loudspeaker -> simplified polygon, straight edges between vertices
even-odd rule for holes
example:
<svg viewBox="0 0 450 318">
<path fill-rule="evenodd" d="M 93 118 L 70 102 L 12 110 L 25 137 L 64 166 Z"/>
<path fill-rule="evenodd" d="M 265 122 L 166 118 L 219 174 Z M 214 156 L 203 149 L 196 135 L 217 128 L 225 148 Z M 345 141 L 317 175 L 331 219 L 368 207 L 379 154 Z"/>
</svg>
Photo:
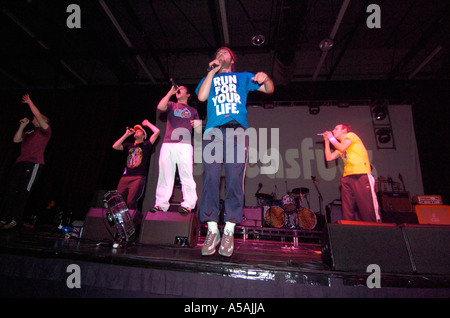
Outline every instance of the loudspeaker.
<svg viewBox="0 0 450 318">
<path fill-rule="evenodd" d="M 413 270 L 405 241 L 401 229 L 392 224 L 375 223 L 367 222 L 353 222 L 345 224 L 327 224 L 324 230 L 324 238 L 322 241 L 322 256 L 324 263 L 334 270 L 341 271 L 345 271 L 366 272 L 369 264 L 377 264 L 383 273 L 413 273 Z"/>
<path fill-rule="evenodd" d="M 378 194 L 379 206 L 383 212 L 412 212 L 412 207 L 408 192 L 379 192 Z"/>
<path fill-rule="evenodd" d="M 414 271 L 420 274 L 441 274 L 450 275 L 450 226 L 416 225 L 409 225 L 405 224 L 402 227 L 406 241 L 411 253 L 411 258 L 413 265 Z"/>
<path fill-rule="evenodd" d="M 450 205 L 415 205 L 414 210 L 416 214 L 420 224 L 448 225 L 450 225 Z"/>
<path fill-rule="evenodd" d="M 240 225 L 245 226 L 256 226 L 261 227 L 262 225 L 262 218 L 263 208 L 258 206 L 249 206 L 243 208 L 243 217 L 242 221 Z"/>
<path fill-rule="evenodd" d="M 342 204 L 340 200 L 334 200 L 334 201 L 326 206 L 327 219 L 328 223 L 334 223 L 340 220 L 342 220 Z"/>
<path fill-rule="evenodd" d="M 416 213 L 412 212 L 403 212 L 381 211 L 381 218 L 384 223 L 388 223 L 405 224 L 403 223 L 412 224 L 419 224 L 418 219 Z"/>
<path fill-rule="evenodd" d="M 197 244 L 199 233 L 199 227 L 198 220 L 194 212 L 187 215 L 182 215 L 178 212 L 166 211 L 168 212 L 157 211 L 156 213 L 148 212 L 142 222 L 139 240 L 140 243 L 145 244 L 179 245 L 193 247 Z"/>
<path fill-rule="evenodd" d="M 106 219 L 106 214 L 109 210 L 105 208 L 90 208 L 86 216 L 83 229 L 80 237 L 84 239 L 99 241 L 106 239 L 112 240 L 116 232 L 115 228 L 109 225 Z M 140 211 L 136 210 L 128 210 L 135 226 L 139 225 L 140 219 Z"/>
</svg>

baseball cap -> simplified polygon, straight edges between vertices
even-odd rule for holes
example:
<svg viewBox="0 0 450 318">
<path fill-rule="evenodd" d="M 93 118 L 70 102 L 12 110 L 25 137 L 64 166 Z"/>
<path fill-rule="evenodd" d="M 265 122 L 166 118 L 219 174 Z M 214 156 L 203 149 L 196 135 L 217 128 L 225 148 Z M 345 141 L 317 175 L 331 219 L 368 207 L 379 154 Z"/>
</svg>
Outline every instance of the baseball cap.
<svg viewBox="0 0 450 318">
<path fill-rule="evenodd" d="M 133 128 L 135 132 L 138 128 L 139 129 L 142 130 L 144 134 L 144 141 L 147 137 L 147 134 L 144 128 L 140 125 L 135 125 Z"/>
</svg>

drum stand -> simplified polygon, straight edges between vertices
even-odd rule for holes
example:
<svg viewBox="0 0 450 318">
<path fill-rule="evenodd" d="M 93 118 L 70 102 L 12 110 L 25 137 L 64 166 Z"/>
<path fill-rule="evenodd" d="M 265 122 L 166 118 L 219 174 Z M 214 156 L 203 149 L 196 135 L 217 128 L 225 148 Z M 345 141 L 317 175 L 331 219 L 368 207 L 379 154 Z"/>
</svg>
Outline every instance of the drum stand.
<svg viewBox="0 0 450 318">
<path fill-rule="evenodd" d="M 114 241 L 112 247 L 114 248 L 125 247 L 130 241 L 130 239 L 135 232 L 135 229 L 131 217 L 129 213 L 128 208 L 121 195 L 116 191 L 110 191 L 104 195 L 103 203 L 105 207 L 108 211 L 106 214 L 106 219 L 109 226 L 116 229 L 115 236 L 108 230 L 113 237 Z"/>
</svg>

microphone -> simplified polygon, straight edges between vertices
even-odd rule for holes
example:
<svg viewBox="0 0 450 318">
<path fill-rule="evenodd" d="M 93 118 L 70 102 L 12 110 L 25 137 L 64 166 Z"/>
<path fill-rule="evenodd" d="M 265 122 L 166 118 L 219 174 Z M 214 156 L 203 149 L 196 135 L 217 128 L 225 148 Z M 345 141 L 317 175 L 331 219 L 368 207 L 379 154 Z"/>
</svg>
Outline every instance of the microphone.
<svg viewBox="0 0 450 318">
<path fill-rule="evenodd" d="M 219 66 L 220 65 L 214 64 L 213 64 L 209 66 L 208 65 L 207 72 L 209 72 L 215 68 Z"/>
<path fill-rule="evenodd" d="M 321 136 L 325 135 L 325 133 L 319 133 L 316 135 Z"/>
<path fill-rule="evenodd" d="M 178 85 L 174 82 L 172 78 L 170 78 L 170 81 L 176 90 L 178 89 Z"/>
</svg>

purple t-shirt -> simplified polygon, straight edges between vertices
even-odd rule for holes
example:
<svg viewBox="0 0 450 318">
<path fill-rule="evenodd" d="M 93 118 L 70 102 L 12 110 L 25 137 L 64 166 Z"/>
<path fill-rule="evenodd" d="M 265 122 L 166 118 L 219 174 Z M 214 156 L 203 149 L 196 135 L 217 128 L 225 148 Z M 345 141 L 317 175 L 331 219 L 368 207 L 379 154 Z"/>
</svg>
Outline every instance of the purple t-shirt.
<svg viewBox="0 0 450 318">
<path fill-rule="evenodd" d="M 15 162 L 21 162 L 25 161 L 40 164 L 44 164 L 44 153 L 49 140 L 51 135 L 51 130 L 50 126 L 46 129 L 39 127 L 35 127 L 34 130 L 27 132 L 23 132 L 21 147 L 21 153 Z"/>
<path fill-rule="evenodd" d="M 163 142 L 166 143 L 176 143 L 180 142 L 187 143 L 191 143 L 192 130 L 191 120 L 198 120 L 199 116 L 196 109 L 188 105 L 180 103 L 176 103 L 169 101 L 167 105 L 167 119 L 166 130 Z M 174 132 L 175 128 L 177 130 Z"/>
</svg>

